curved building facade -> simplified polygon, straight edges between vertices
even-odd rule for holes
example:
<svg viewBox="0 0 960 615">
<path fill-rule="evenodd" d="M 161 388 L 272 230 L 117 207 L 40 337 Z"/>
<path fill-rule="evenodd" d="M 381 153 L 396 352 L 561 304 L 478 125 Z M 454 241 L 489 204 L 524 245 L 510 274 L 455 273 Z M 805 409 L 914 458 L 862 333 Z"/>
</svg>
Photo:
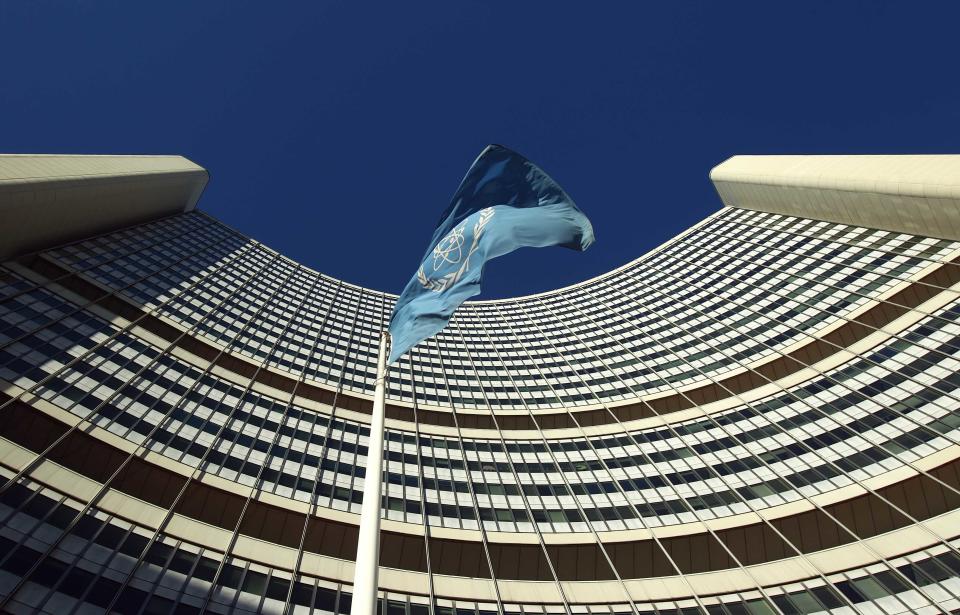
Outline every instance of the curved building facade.
<svg viewBox="0 0 960 615">
<path fill-rule="evenodd" d="M 391 369 L 388 385 L 379 605 L 384 615 L 594 614 L 940 613 L 960 610 L 960 156 L 734 157 L 711 172 L 724 206 L 700 223 L 615 271 L 567 288 L 532 296 L 465 303 L 442 334 L 417 346 Z M 396 296 L 343 282 L 300 265 L 194 208 L 207 179 L 204 170 L 178 157 L 0 156 L 0 258 L 0 572 L 0 610 L 16 613 L 349 613 L 378 342 Z"/>
</svg>

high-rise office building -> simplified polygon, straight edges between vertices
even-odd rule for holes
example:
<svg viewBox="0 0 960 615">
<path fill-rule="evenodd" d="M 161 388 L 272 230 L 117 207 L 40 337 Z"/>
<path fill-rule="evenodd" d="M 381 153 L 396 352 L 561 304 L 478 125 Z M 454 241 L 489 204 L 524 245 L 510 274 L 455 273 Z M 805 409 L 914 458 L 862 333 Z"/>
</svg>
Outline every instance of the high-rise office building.
<svg viewBox="0 0 960 615">
<path fill-rule="evenodd" d="M 389 373 L 379 596 L 383 615 L 593 614 L 938 613 L 960 610 L 960 156 L 878 156 L 874 157 L 734 157 L 711 172 L 723 205 L 715 214 L 621 268 L 572 286 L 537 295 L 464 304 L 446 330 L 407 354 Z M 194 208 L 207 180 L 204 170 L 179 157 L 0 156 L 0 465 L 0 610 L 16 613 L 348 613 L 375 376 L 376 344 L 395 296 L 337 280 L 292 261 Z"/>
</svg>

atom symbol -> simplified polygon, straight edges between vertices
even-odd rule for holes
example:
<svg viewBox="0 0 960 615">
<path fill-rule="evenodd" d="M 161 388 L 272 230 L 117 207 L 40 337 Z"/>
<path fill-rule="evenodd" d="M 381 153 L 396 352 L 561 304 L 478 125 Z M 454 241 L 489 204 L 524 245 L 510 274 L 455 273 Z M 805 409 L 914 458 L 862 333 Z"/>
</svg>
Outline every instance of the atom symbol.
<svg viewBox="0 0 960 615">
<path fill-rule="evenodd" d="M 464 226 L 462 225 L 454 229 L 442 240 L 438 243 L 433 252 L 433 271 L 437 271 L 442 266 L 446 263 L 453 264 L 460 262 L 462 255 L 462 250 L 464 242 Z"/>
</svg>

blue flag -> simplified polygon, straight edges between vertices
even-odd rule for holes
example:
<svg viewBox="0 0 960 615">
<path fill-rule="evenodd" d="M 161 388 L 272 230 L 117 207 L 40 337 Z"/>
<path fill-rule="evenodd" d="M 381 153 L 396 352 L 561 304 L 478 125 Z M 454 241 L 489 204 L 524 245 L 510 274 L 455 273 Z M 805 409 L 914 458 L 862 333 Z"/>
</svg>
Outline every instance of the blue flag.
<svg viewBox="0 0 960 615">
<path fill-rule="evenodd" d="M 480 155 L 466 174 L 446 211 L 442 215 L 417 272 L 408 283 L 396 303 L 389 326 L 392 342 L 388 363 L 393 363 L 412 347 L 442 330 L 460 303 L 479 293 L 483 267 L 487 261 L 522 247 L 541 247 L 559 245 L 581 251 L 586 249 L 595 241 L 591 223 L 570 198 L 547 174 L 522 156 L 502 146 L 490 145 Z"/>
</svg>

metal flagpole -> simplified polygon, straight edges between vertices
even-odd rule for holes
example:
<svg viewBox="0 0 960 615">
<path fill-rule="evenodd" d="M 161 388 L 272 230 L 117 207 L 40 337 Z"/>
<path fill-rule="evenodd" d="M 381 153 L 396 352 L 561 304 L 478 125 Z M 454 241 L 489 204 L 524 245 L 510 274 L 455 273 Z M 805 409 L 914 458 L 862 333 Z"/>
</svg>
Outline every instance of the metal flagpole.
<svg viewBox="0 0 960 615">
<path fill-rule="evenodd" d="M 365 479 L 353 588 L 353 596 L 351 606 L 351 615 L 375 615 L 377 602 L 380 522 L 381 512 L 382 474 L 384 443 L 385 390 L 388 369 L 386 364 L 390 340 L 389 332 L 384 331 L 380 339 L 377 375 L 365 473 Z"/>
</svg>

